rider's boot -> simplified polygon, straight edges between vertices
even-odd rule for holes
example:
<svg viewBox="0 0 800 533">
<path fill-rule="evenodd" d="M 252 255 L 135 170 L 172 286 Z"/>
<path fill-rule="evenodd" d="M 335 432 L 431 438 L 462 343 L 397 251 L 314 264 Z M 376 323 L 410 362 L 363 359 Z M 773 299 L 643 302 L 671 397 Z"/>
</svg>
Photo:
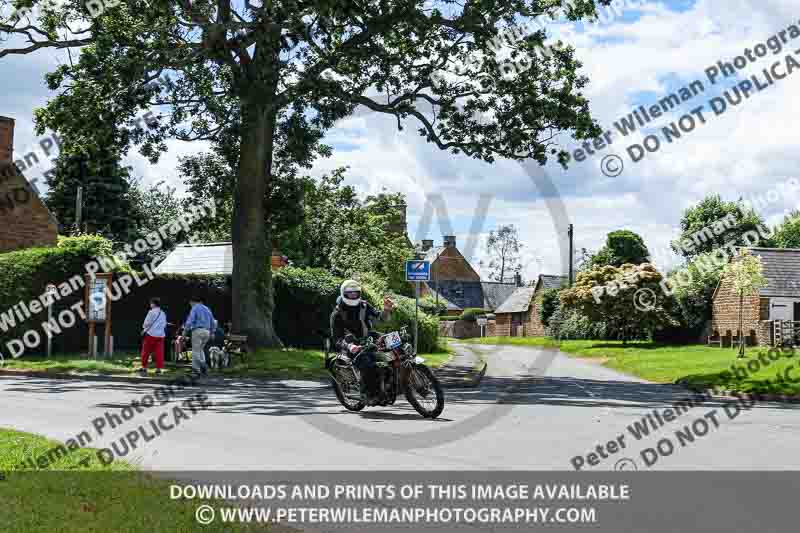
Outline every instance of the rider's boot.
<svg viewBox="0 0 800 533">
<path fill-rule="evenodd" d="M 376 379 L 377 377 L 377 373 L 375 368 L 366 368 L 362 370 L 362 374 L 363 386 L 365 387 L 366 397 L 366 402 L 368 406 L 373 406 L 377 404 L 379 400 L 378 395 Z"/>
</svg>

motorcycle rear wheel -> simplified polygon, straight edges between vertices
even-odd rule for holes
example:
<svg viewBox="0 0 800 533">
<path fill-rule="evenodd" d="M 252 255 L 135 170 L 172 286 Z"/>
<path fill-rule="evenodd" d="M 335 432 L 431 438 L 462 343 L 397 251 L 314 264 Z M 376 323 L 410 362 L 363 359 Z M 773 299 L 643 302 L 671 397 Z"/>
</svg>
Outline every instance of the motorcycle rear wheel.
<svg viewBox="0 0 800 533">
<path fill-rule="evenodd" d="M 444 408 L 444 394 L 441 386 L 438 380 L 431 370 L 426 365 L 415 365 L 411 370 L 406 387 L 405 395 L 408 401 L 420 415 L 426 418 L 434 419 L 440 415 Z M 435 398 L 430 398 L 431 395 L 435 395 Z"/>
</svg>

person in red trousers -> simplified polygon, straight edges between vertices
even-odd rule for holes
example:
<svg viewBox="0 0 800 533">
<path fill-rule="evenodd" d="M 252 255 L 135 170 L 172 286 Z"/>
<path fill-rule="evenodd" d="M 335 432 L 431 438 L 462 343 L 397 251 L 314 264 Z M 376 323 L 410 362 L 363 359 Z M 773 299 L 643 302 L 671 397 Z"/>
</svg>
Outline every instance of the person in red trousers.
<svg viewBox="0 0 800 533">
<path fill-rule="evenodd" d="M 144 321 L 142 334 L 143 340 L 141 354 L 141 363 L 142 367 L 140 371 L 141 375 L 147 375 L 147 368 L 150 355 L 154 355 L 156 370 L 156 374 L 161 374 L 164 364 L 164 346 L 167 322 L 166 315 L 160 306 L 160 298 L 152 298 L 150 302 L 150 309 Z"/>
</svg>

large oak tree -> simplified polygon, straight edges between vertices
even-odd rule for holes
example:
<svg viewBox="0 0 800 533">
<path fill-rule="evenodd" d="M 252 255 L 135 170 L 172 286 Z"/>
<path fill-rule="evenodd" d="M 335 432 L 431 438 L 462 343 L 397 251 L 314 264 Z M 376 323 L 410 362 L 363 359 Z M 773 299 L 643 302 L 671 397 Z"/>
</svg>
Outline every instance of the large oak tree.
<svg viewBox="0 0 800 533">
<path fill-rule="evenodd" d="M 234 252 L 233 295 L 234 327 L 262 347 L 279 343 L 272 326 L 273 303 L 269 270 L 270 236 L 265 220 L 265 194 L 274 176 L 289 174 L 331 151 L 322 141 L 325 132 L 360 106 L 395 118 L 399 127 L 415 123 L 420 135 L 441 150 L 491 162 L 497 157 L 545 162 L 549 155 L 566 162 L 566 154 L 557 144 L 557 136 L 566 130 L 579 140 L 598 134 L 581 91 L 587 80 L 576 72 L 580 66 L 570 47 L 549 48 L 548 54 L 535 53 L 546 36 L 543 30 L 508 44 L 512 61 L 527 58 L 531 67 L 504 78 L 499 67 L 506 58 L 494 55 L 492 41 L 500 30 L 568 4 L 561 0 L 194 0 L 136 0 L 107 2 L 74 0 L 13 0 L 16 7 L 35 6 L 27 16 L 0 18 L 1 57 L 63 48 L 78 51 L 46 77 L 50 88 L 58 93 L 36 115 L 38 128 L 51 128 L 78 140 L 82 132 L 115 126 L 120 133 L 111 140 L 122 153 L 133 143 L 154 162 L 170 137 L 186 141 L 204 140 L 235 147 L 237 176 L 232 229 Z M 594 14 L 595 3 L 609 4 L 607 0 L 572 0 L 565 12 L 573 20 Z M 135 119 L 155 108 L 159 125 L 145 127 Z"/>
</svg>

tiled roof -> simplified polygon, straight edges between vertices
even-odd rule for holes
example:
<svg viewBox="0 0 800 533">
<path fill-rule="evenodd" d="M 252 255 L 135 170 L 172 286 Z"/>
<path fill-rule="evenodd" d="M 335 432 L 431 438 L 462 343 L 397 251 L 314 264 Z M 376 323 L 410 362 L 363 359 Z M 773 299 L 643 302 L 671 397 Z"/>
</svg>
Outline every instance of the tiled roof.
<svg viewBox="0 0 800 533">
<path fill-rule="evenodd" d="M 482 282 L 482 286 L 484 297 L 484 309 L 495 310 L 501 305 L 517 290 L 518 286 L 514 283 Z"/>
<path fill-rule="evenodd" d="M 568 283 L 568 276 L 563 276 L 547 275 L 541 274 L 537 282 L 537 286 L 541 283 L 543 290 L 555 288 L 559 288 Z"/>
<path fill-rule="evenodd" d="M 524 287 L 522 288 L 518 288 L 500 307 L 495 310 L 495 314 L 510 313 L 519 313 L 526 312 L 529 308 L 535 289 L 532 287 Z"/>
<path fill-rule="evenodd" d="M 233 255 L 231 243 L 211 243 L 213 244 L 189 245 L 180 245 L 166 257 L 162 263 L 155 270 L 155 274 L 232 274 L 233 268 Z"/>
<path fill-rule="evenodd" d="M 445 246 L 440 246 L 436 247 L 433 247 L 426 252 L 425 255 L 424 260 L 431 262 L 434 262 L 439 256 L 446 248 Z"/>
<path fill-rule="evenodd" d="M 750 253 L 761 257 L 763 266 L 763 272 L 769 284 L 758 292 L 761 296 L 772 297 L 800 297 L 800 249 L 751 248 Z"/>
<path fill-rule="evenodd" d="M 428 286 L 438 293 L 454 305 L 456 309 L 477 308 L 484 308 L 484 298 L 482 285 L 480 281 L 468 281 L 440 280 L 428 282 Z"/>
</svg>

